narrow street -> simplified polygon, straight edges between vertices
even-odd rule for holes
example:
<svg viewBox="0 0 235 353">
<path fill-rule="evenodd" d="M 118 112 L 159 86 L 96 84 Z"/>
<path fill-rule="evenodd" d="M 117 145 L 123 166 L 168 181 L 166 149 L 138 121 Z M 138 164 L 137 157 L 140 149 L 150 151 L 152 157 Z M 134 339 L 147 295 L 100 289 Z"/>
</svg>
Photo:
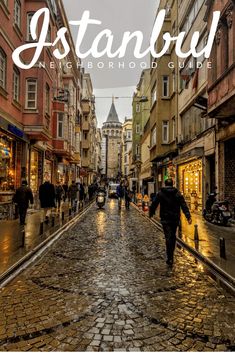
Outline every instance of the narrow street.
<svg viewBox="0 0 235 353">
<path fill-rule="evenodd" d="M 218 286 L 190 257 L 177 250 L 175 265 L 171 271 L 165 263 L 164 242 L 163 236 L 149 221 L 142 218 L 135 209 L 118 211 L 116 200 L 110 200 L 104 210 L 97 210 L 95 205 L 75 227 L 62 237 L 38 262 L 1 290 L 0 297 L 0 351 L 8 351 L 53 351 L 103 351 L 107 350 L 136 351 L 216 351 L 234 350 L 235 326 L 234 322 L 235 308 L 235 299 Z"/>
</svg>

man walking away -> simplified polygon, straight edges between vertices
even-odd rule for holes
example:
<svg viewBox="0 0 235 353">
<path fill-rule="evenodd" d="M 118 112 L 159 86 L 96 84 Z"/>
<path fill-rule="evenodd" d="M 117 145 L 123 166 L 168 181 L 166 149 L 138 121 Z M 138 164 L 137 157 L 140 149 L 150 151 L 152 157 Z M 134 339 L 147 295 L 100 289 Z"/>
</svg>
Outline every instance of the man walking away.
<svg viewBox="0 0 235 353">
<path fill-rule="evenodd" d="M 71 206 L 74 213 L 76 210 L 76 203 L 78 199 L 78 187 L 75 182 L 76 181 L 72 181 L 72 183 L 69 187 L 68 193 L 69 195 L 69 199 L 71 203 Z"/>
<path fill-rule="evenodd" d="M 124 189 L 122 181 L 117 187 L 116 192 L 118 199 L 118 204 L 120 210 L 121 208 L 122 200 L 124 196 Z"/>
<path fill-rule="evenodd" d="M 55 193 L 55 189 L 54 185 L 47 180 L 40 186 L 39 191 L 39 197 L 41 205 L 41 207 L 44 211 L 44 219 L 45 223 L 48 223 L 49 221 L 49 213 L 51 210 L 51 208 L 55 208 L 55 197 L 56 197 Z"/>
<path fill-rule="evenodd" d="M 60 183 L 58 181 L 55 188 L 56 203 L 58 210 L 60 210 L 61 202 L 62 199 L 64 194 L 64 190 Z"/>
<path fill-rule="evenodd" d="M 28 207 L 29 207 L 29 201 L 31 205 L 34 202 L 33 197 L 32 191 L 27 185 L 27 181 L 23 179 L 21 187 L 18 188 L 13 198 L 13 202 L 17 204 L 20 218 L 20 225 L 25 225 L 25 221 Z"/>
<path fill-rule="evenodd" d="M 166 249 L 167 259 L 166 263 L 172 267 L 174 257 L 174 253 L 176 241 L 176 232 L 179 225 L 180 219 L 180 212 L 181 208 L 187 219 L 189 224 L 192 224 L 192 221 L 189 209 L 185 201 L 183 196 L 173 185 L 173 179 L 166 179 L 165 186 L 161 190 L 156 196 L 153 201 L 150 207 L 149 214 L 150 218 L 154 215 L 157 208 L 160 203 L 160 216 L 165 236 L 166 242 Z"/>
</svg>

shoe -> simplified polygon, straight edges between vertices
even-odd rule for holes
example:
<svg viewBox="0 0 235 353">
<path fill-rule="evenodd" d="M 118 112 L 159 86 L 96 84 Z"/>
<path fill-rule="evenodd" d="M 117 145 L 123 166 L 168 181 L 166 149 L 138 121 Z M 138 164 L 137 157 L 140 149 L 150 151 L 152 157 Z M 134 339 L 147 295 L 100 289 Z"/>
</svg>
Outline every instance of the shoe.
<svg viewBox="0 0 235 353">
<path fill-rule="evenodd" d="M 169 259 L 167 259 L 166 264 L 170 266 L 174 265 L 173 264 L 173 260 Z"/>
</svg>

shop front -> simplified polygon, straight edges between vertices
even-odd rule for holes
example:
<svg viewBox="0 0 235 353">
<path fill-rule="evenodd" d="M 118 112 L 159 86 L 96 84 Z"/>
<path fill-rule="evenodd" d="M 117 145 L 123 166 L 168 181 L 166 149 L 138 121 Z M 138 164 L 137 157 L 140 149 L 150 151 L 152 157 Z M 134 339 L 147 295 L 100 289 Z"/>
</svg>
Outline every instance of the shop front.
<svg viewBox="0 0 235 353">
<path fill-rule="evenodd" d="M 21 179 L 26 177 L 25 147 L 26 143 L 22 140 L 14 135 L 11 131 L 23 137 L 23 132 L 17 128 L 12 126 L 13 125 L 8 124 L 8 132 L 0 128 L 0 219 L 13 219 L 14 209 L 12 202 L 12 199 L 16 189 L 18 187 L 21 185 Z"/>
<path fill-rule="evenodd" d="M 30 186 L 32 190 L 32 191 L 35 195 L 38 191 L 39 189 L 39 187 L 42 183 L 43 179 L 43 151 L 38 150 L 36 149 L 32 149 L 30 155 Z"/>
<path fill-rule="evenodd" d="M 201 212 L 203 207 L 203 186 L 202 181 L 203 183 L 202 168 L 203 166 L 202 159 L 198 159 L 193 161 L 192 161 L 179 166 L 178 170 L 179 182 L 179 188 L 183 195 L 189 207 L 192 212 Z"/>
</svg>

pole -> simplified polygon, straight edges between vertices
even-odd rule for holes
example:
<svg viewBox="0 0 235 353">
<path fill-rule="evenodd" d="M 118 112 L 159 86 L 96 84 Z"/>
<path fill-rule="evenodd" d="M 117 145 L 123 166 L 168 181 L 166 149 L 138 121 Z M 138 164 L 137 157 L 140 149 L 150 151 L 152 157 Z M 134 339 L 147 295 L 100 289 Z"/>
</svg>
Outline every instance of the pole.
<svg viewBox="0 0 235 353">
<path fill-rule="evenodd" d="M 225 239 L 221 237 L 220 240 L 220 257 L 224 259 L 226 259 L 226 252 Z"/>
</svg>

